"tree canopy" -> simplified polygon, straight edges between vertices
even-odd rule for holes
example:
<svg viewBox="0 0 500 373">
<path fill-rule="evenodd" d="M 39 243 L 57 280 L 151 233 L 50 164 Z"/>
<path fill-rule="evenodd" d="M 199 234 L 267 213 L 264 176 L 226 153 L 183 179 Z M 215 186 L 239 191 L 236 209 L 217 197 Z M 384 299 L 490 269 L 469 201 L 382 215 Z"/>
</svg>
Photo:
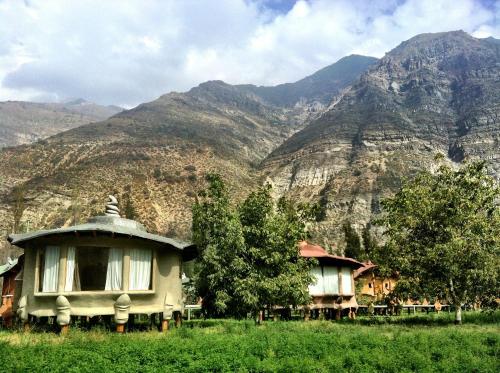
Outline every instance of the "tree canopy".
<svg viewBox="0 0 500 373">
<path fill-rule="evenodd" d="M 203 297 L 203 308 L 209 316 L 227 316 L 244 317 L 249 312 L 254 313 L 267 307 L 306 304 L 309 300 L 308 285 L 312 280 L 309 270 L 311 264 L 300 256 L 298 242 L 306 237 L 306 222 L 314 217 L 314 211 L 307 205 L 293 205 L 290 201 L 282 199 L 276 203 L 271 196 L 270 186 L 264 186 L 251 193 L 245 201 L 238 206 L 232 206 L 225 184 L 218 175 L 211 174 L 207 176 L 208 188 L 200 193 L 199 198 L 193 207 L 193 238 L 200 251 L 196 284 L 199 295 Z"/>
<path fill-rule="evenodd" d="M 500 269 L 500 217 L 498 205 L 500 196 L 498 183 L 488 175 L 484 161 L 466 164 L 457 170 L 445 165 L 440 165 L 435 173 L 428 170 L 418 173 L 413 180 L 404 182 L 400 191 L 391 198 L 385 199 L 382 203 L 384 214 L 378 223 L 385 227 L 386 244 L 383 248 L 386 266 L 399 272 L 401 277 L 396 289 L 404 296 L 419 295 L 448 301 L 457 307 L 457 322 L 460 322 L 460 306 L 469 302 L 475 302 L 481 298 L 498 296 Z"/>
</svg>

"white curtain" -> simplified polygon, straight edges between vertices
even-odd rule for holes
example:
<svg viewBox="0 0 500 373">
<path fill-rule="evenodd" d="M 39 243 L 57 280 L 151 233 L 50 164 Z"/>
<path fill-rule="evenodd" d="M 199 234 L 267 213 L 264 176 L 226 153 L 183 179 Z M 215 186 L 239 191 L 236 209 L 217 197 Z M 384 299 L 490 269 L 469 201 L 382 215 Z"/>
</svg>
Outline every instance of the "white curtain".
<svg viewBox="0 0 500 373">
<path fill-rule="evenodd" d="M 66 270 L 66 275 L 65 286 L 64 291 L 69 292 L 73 290 L 73 286 L 75 270 L 75 257 L 76 251 L 75 247 L 68 247 L 67 251 Z"/>
<path fill-rule="evenodd" d="M 150 287 L 151 273 L 152 251 L 145 249 L 130 249 L 130 269 L 129 286 L 129 290 L 148 290 Z"/>
<path fill-rule="evenodd" d="M 339 282 L 338 269 L 335 267 L 330 266 L 327 266 L 323 267 L 324 289 L 325 294 L 330 295 L 339 294 Z"/>
<path fill-rule="evenodd" d="M 309 291 L 310 295 L 314 296 L 319 295 L 323 295 L 324 293 L 324 287 L 322 269 L 320 266 L 316 266 L 311 269 L 311 273 L 313 276 L 314 281 L 315 279 L 315 283 L 309 285 Z"/>
<path fill-rule="evenodd" d="M 122 286 L 122 279 L 123 257 L 123 249 L 111 248 L 110 247 L 109 252 L 107 270 L 105 288 L 105 290 L 121 290 Z"/>
<path fill-rule="evenodd" d="M 58 289 L 59 260 L 60 252 L 60 248 L 56 246 L 47 246 L 45 250 L 44 271 L 43 275 L 42 292 L 56 292 Z"/>
<path fill-rule="evenodd" d="M 341 271 L 342 275 L 342 293 L 345 294 L 353 294 L 352 286 L 351 273 L 351 269 L 347 267 L 342 267 Z"/>
</svg>

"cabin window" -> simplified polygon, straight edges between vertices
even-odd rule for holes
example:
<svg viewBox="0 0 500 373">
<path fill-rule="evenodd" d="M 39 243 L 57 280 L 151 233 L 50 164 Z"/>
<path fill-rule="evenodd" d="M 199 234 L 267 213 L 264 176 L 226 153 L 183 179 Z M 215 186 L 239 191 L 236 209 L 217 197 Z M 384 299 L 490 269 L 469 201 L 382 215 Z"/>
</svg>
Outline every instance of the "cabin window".
<svg viewBox="0 0 500 373">
<path fill-rule="evenodd" d="M 129 286 L 129 290 L 147 290 L 151 289 L 152 259 L 152 251 L 149 249 L 130 249 L 130 269 Z"/>
<path fill-rule="evenodd" d="M 39 290 L 42 292 L 57 292 L 58 288 L 59 263 L 60 255 L 60 248 L 56 246 L 48 246 L 45 248 L 40 250 L 39 255 L 39 261 L 40 265 L 39 272 Z"/>
<path fill-rule="evenodd" d="M 326 266 L 324 267 L 323 267 L 324 289 L 324 294 L 330 295 L 333 294 L 338 294 L 339 292 L 339 281 L 338 270 L 336 267 Z"/>
<path fill-rule="evenodd" d="M 312 273 L 314 283 L 309 285 L 309 293 L 314 296 L 318 295 L 322 295 L 324 294 L 324 290 L 323 277 L 322 269 L 320 266 L 316 266 L 311 269 L 311 275 Z"/>
<path fill-rule="evenodd" d="M 342 279 L 342 294 L 353 294 L 352 288 L 351 275 L 351 269 L 347 267 L 342 267 L 341 271 Z"/>
<path fill-rule="evenodd" d="M 389 289 L 389 283 L 385 283 L 385 288 L 388 289 Z"/>
<path fill-rule="evenodd" d="M 370 282 L 369 281 L 368 285 L 371 290 L 372 287 L 372 283 Z"/>
<path fill-rule="evenodd" d="M 328 266 L 315 266 L 311 271 L 313 277 L 317 281 L 309 286 L 309 293 L 314 296 L 338 294 L 339 285 L 338 280 L 338 270 L 336 267 Z"/>
<path fill-rule="evenodd" d="M 95 247 L 68 247 L 67 255 L 66 268 L 65 291 L 69 292 L 74 291 L 92 291 L 115 290 L 121 290 L 122 286 L 123 258 L 123 250 L 115 248 Z"/>
</svg>

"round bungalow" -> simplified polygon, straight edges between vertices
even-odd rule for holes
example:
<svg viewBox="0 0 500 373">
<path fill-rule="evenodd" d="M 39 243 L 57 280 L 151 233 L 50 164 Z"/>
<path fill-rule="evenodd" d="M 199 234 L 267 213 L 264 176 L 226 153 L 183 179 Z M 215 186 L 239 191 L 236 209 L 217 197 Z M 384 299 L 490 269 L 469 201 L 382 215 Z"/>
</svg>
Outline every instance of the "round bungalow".
<svg viewBox="0 0 500 373">
<path fill-rule="evenodd" d="M 87 223 L 75 226 L 10 235 L 8 239 L 12 244 L 24 249 L 25 255 L 22 288 L 16 314 L 27 324 L 30 316 L 40 317 L 57 316 L 57 323 L 65 329 L 69 323 L 71 316 L 84 316 L 113 315 L 118 331 L 123 331 L 123 326 L 128 320 L 130 314 L 162 314 L 162 329 L 168 328 L 168 322 L 175 312 L 181 313 L 183 306 L 183 300 L 181 279 L 183 261 L 190 260 L 196 256 L 196 250 L 193 245 L 150 233 L 138 222 L 120 217 L 116 198 L 110 195 L 105 216 L 91 217 Z"/>
</svg>

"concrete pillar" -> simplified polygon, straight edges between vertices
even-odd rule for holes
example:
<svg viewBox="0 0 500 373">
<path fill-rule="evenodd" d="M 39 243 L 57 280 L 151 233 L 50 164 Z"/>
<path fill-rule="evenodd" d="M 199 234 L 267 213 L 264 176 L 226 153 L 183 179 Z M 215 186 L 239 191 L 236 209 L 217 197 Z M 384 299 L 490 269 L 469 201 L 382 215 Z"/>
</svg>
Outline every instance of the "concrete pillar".
<svg viewBox="0 0 500 373">
<path fill-rule="evenodd" d="M 128 294 L 123 294 L 119 296 L 114 305 L 115 311 L 114 320 L 117 325 L 117 333 L 123 333 L 125 328 L 124 329 L 124 324 L 128 321 L 129 317 L 129 313 L 131 302 L 131 300 Z"/>
<path fill-rule="evenodd" d="M 61 295 L 57 297 L 56 302 L 57 317 L 56 318 L 57 323 L 61 328 L 61 334 L 67 333 L 69 326 L 71 317 L 70 315 L 71 311 L 71 307 L 68 299 L 64 296 Z"/>
</svg>

